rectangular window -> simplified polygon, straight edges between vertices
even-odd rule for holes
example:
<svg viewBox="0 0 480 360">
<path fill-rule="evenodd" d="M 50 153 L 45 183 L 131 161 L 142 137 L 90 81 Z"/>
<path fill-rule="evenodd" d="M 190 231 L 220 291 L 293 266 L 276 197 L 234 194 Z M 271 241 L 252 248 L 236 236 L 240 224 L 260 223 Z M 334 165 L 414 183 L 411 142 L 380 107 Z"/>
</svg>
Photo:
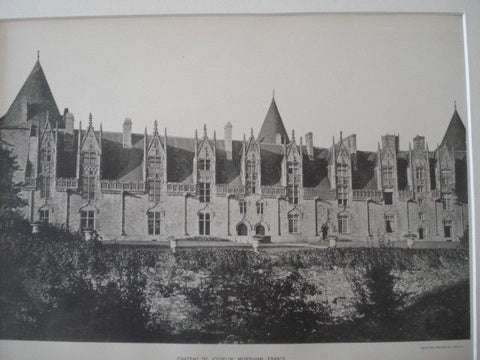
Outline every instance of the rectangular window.
<svg viewBox="0 0 480 360">
<path fill-rule="evenodd" d="M 240 201 L 239 202 L 240 213 L 242 214 L 246 214 L 247 208 L 247 206 L 246 201 L 242 200 Z"/>
<path fill-rule="evenodd" d="M 387 205 L 392 205 L 393 203 L 393 192 L 384 192 L 384 204 Z"/>
<path fill-rule="evenodd" d="M 257 214 L 262 215 L 264 214 L 264 205 L 261 201 L 260 203 L 257 203 Z"/>
<path fill-rule="evenodd" d="M 81 211 L 81 230 L 94 230 L 95 213 L 92 209 L 87 211 Z"/>
<path fill-rule="evenodd" d="M 199 159 L 199 164 L 200 170 L 202 170 L 209 171 L 210 169 L 211 160 L 209 159 Z"/>
<path fill-rule="evenodd" d="M 40 212 L 40 222 L 47 223 L 49 223 L 49 210 L 47 209 L 41 209 Z"/>
<path fill-rule="evenodd" d="M 148 212 L 148 234 L 151 235 L 160 235 L 161 216 L 161 212 Z"/>
<path fill-rule="evenodd" d="M 250 193 L 254 194 L 256 191 L 257 172 L 256 171 L 256 159 L 255 154 L 251 154 L 252 158 L 248 160 L 247 159 L 246 174 L 246 181 L 247 189 Z"/>
<path fill-rule="evenodd" d="M 210 230 L 210 214 L 208 213 L 200 213 L 199 216 L 199 234 L 202 235 L 209 235 L 211 234 Z"/>
<path fill-rule="evenodd" d="M 201 182 L 200 184 L 199 182 L 199 198 L 201 203 L 210 203 L 211 196 L 211 192 L 210 183 Z"/>
<path fill-rule="evenodd" d="M 385 179 L 393 179 L 393 167 L 384 167 L 383 169 L 382 167 L 382 172 L 384 180 Z"/>
<path fill-rule="evenodd" d="M 417 167 L 415 171 L 415 176 L 417 180 L 423 180 L 424 178 L 424 168 L 422 167 Z"/>
<path fill-rule="evenodd" d="M 162 158 L 159 154 L 159 151 L 157 147 L 154 154 L 149 155 L 147 161 L 147 165 L 148 177 L 158 179 L 162 177 L 164 172 Z"/>
<path fill-rule="evenodd" d="M 299 186 L 295 184 L 293 184 L 287 186 L 288 200 L 290 204 L 298 204 L 299 196 Z"/>
<path fill-rule="evenodd" d="M 419 220 L 422 221 L 424 220 L 424 213 L 420 212 L 419 215 Z"/>
<path fill-rule="evenodd" d="M 443 205 L 443 209 L 446 210 L 451 210 L 452 208 L 452 199 L 449 197 L 444 197 L 442 200 Z"/>
<path fill-rule="evenodd" d="M 48 199 L 50 198 L 50 184 L 51 178 L 48 176 L 42 176 L 41 179 L 41 198 Z"/>
<path fill-rule="evenodd" d="M 452 226 L 453 222 L 450 220 L 445 220 L 444 223 L 444 237 L 447 238 L 451 238 L 452 236 Z"/>
<path fill-rule="evenodd" d="M 418 235 L 420 240 L 423 240 L 425 236 L 425 232 L 423 227 L 420 227 L 418 230 Z"/>
<path fill-rule="evenodd" d="M 149 180 L 149 201 L 155 202 L 156 203 L 160 202 L 161 194 L 161 181 L 159 180 Z"/>
<path fill-rule="evenodd" d="M 87 175 L 82 178 L 82 194 L 83 198 L 88 199 L 94 199 L 95 197 L 95 176 L 93 176 Z"/>
<path fill-rule="evenodd" d="M 385 219 L 386 233 L 393 233 L 394 225 L 394 216 L 390 215 L 386 216 L 385 215 Z"/>
<path fill-rule="evenodd" d="M 441 180 L 443 185 L 449 185 L 450 183 L 451 174 L 450 170 L 442 170 L 441 173 Z"/>
<path fill-rule="evenodd" d="M 299 216 L 298 214 L 289 214 L 288 217 L 288 219 L 289 233 L 294 234 L 299 232 L 298 224 Z"/>
<path fill-rule="evenodd" d="M 424 186 L 422 185 L 417 185 L 416 190 L 418 192 L 424 192 Z"/>
<path fill-rule="evenodd" d="M 423 199 L 422 198 L 418 198 L 417 200 L 418 204 L 419 207 L 423 206 Z"/>
<path fill-rule="evenodd" d="M 338 230 L 339 234 L 344 234 L 348 233 L 348 219 L 347 215 L 342 215 L 338 216 Z"/>
</svg>

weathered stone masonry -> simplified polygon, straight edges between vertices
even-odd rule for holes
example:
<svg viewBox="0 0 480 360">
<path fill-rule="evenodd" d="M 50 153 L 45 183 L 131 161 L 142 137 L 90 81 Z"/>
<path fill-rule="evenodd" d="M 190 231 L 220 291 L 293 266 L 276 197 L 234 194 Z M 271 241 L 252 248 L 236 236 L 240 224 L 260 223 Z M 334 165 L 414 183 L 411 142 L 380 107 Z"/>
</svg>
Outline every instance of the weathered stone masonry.
<svg viewBox="0 0 480 360">
<path fill-rule="evenodd" d="M 132 119 L 126 118 L 123 124 L 123 134 L 94 129 L 92 114 L 84 130 L 81 123 L 75 130 L 73 114 L 67 109 L 60 114 L 39 61 L 36 64 L 8 111 L 0 120 L 1 145 L 12 148 L 22 169 L 15 176 L 25 183 L 23 196 L 29 201 L 24 214 L 33 222 L 43 221 L 63 225 L 73 230 L 96 229 L 105 239 L 146 240 L 199 235 L 222 237 L 238 241 L 247 241 L 254 233 L 270 236 L 272 241 L 299 241 L 325 238 L 333 235 L 345 240 L 366 241 L 381 238 L 397 240 L 413 235 L 419 240 L 456 241 L 468 226 L 468 209 L 465 128 L 456 109 L 441 144 L 431 152 L 423 136 L 416 136 L 408 150 L 399 150 L 399 135 L 383 135 L 375 153 L 357 150 L 355 135 L 341 136 L 327 148 L 313 147 L 313 133 L 307 133 L 304 139 L 288 136 L 274 98 L 257 137 L 252 132 L 240 141 L 232 140 L 232 123 L 226 123 L 223 139 L 218 139 L 215 133 L 209 134 L 206 127 L 192 138 L 173 137 L 159 130 L 156 120 L 152 133 L 132 134 Z"/>
</svg>

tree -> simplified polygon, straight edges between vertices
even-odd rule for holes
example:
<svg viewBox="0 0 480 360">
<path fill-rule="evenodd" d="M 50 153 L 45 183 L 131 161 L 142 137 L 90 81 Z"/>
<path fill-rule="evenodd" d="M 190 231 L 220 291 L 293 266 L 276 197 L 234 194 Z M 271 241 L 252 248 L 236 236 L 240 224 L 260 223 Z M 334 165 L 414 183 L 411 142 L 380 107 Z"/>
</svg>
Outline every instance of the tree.
<svg viewBox="0 0 480 360">
<path fill-rule="evenodd" d="M 197 287 L 184 290 L 188 300 L 198 308 L 197 318 L 204 332 L 216 333 L 222 332 L 227 339 L 244 342 L 307 342 L 314 338 L 319 338 L 324 326 L 330 319 L 329 315 L 322 303 L 311 299 L 320 293 L 316 287 L 308 282 L 298 271 L 292 271 L 288 276 L 279 278 L 275 276 L 271 269 L 267 267 L 247 268 L 235 274 L 220 274 L 209 277 Z"/>
<path fill-rule="evenodd" d="M 367 326 L 369 335 L 373 338 L 381 338 L 384 333 L 389 329 L 393 328 L 403 306 L 408 293 L 400 290 L 396 287 L 397 278 L 393 273 L 393 265 L 389 262 L 376 255 L 371 260 L 365 267 L 362 273 L 354 277 L 352 283 L 356 301 L 355 306 L 358 312 L 363 318 L 363 324 Z"/>
<path fill-rule="evenodd" d="M 18 209 L 28 203 L 19 196 L 22 184 L 14 182 L 14 174 L 19 168 L 15 158 L 9 150 L 0 146 L 0 214 L 1 228 L 3 229 L 11 223 L 14 219 L 18 218 Z"/>
</svg>

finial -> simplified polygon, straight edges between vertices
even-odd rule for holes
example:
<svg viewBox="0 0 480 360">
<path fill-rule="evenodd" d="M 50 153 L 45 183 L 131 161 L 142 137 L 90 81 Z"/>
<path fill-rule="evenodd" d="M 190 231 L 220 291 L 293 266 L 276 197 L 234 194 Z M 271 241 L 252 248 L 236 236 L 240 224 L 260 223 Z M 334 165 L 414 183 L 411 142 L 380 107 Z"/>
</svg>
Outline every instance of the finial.
<svg viewBox="0 0 480 360">
<path fill-rule="evenodd" d="M 455 99 L 454 101 L 454 110 L 456 111 L 457 110 L 456 101 Z"/>
<path fill-rule="evenodd" d="M 167 129 L 165 126 L 164 133 L 165 137 L 167 137 Z"/>
<path fill-rule="evenodd" d="M 253 137 L 254 136 L 253 129 L 252 127 L 251 129 L 251 137 Z"/>
<path fill-rule="evenodd" d="M 199 130 L 195 129 L 195 139 L 199 138 L 198 137 L 198 131 Z"/>
<path fill-rule="evenodd" d="M 340 131 L 340 138 L 342 141 L 343 137 L 343 133 L 344 132 Z"/>
<path fill-rule="evenodd" d="M 41 51 L 37 50 L 37 61 L 41 60 L 40 59 L 40 52 Z"/>
<path fill-rule="evenodd" d="M 90 113 L 89 116 L 89 126 L 92 126 L 92 113 Z"/>
<path fill-rule="evenodd" d="M 292 130 L 292 141 L 295 141 L 295 130 Z"/>
<path fill-rule="evenodd" d="M 203 128 L 204 132 L 204 135 L 206 138 L 207 134 L 207 127 L 205 123 Z"/>
<path fill-rule="evenodd" d="M 158 122 L 156 118 L 154 121 L 154 133 L 157 133 L 158 131 Z"/>
<path fill-rule="evenodd" d="M 146 137 L 147 134 L 147 126 L 145 126 L 144 133 Z"/>
<path fill-rule="evenodd" d="M 274 100 L 275 96 L 275 89 L 273 89 L 272 93 L 272 97 Z"/>
<path fill-rule="evenodd" d="M 104 131 L 103 130 L 102 123 L 100 123 L 100 132 Z"/>
</svg>

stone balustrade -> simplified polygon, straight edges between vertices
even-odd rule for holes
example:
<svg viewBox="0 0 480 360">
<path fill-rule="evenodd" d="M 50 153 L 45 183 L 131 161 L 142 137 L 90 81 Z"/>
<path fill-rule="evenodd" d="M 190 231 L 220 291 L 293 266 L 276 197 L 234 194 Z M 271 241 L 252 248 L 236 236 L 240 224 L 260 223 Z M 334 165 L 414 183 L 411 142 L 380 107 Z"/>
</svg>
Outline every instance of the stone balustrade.
<svg viewBox="0 0 480 360">
<path fill-rule="evenodd" d="M 361 201 L 369 199 L 376 201 L 380 201 L 379 202 L 383 200 L 383 195 L 382 191 L 369 189 L 365 190 L 361 189 L 359 190 L 353 190 L 353 200 L 360 201 Z"/>
<path fill-rule="evenodd" d="M 129 182 L 125 182 L 114 180 L 100 180 L 101 187 L 101 191 L 107 193 L 119 193 L 125 191 L 135 193 L 145 193 L 145 183 L 136 181 Z"/>
<path fill-rule="evenodd" d="M 196 194 L 197 188 L 195 184 L 172 183 L 171 183 L 167 183 L 167 194 L 173 196 L 183 196 L 187 193 L 191 195 L 192 195 Z"/>
<path fill-rule="evenodd" d="M 75 178 L 58 178 L 57 181 L 56 185 L 57 191 L 61 191 L 62 192 L 69 190 L 77 190 L 78 188 L 78 180 Z"/>
<path fill-rule="evenodd" d="M 286 188 L 281 186 L 262 186 L 261 189 L 261 195 L 266 198 L 275 198 L 279 196 L 286 196 Z"/>
<path fill-rule="evenodd" d="M 234 186 L 227 184 L 217 184 L 216 187 L 216 192 L 217 196 L 236 195 L 245 195 L 246 191 L 246 187 L 243 185 L 232 185 Z"/>
</svg>

